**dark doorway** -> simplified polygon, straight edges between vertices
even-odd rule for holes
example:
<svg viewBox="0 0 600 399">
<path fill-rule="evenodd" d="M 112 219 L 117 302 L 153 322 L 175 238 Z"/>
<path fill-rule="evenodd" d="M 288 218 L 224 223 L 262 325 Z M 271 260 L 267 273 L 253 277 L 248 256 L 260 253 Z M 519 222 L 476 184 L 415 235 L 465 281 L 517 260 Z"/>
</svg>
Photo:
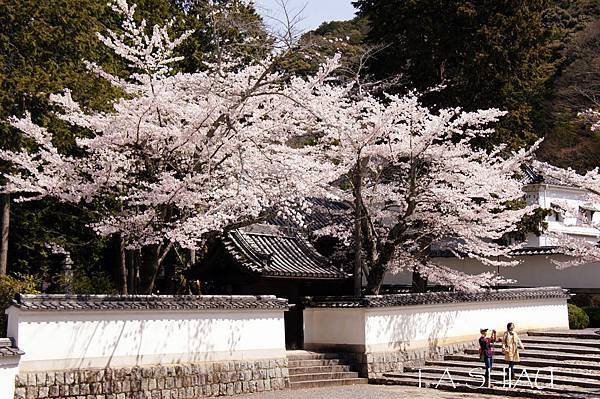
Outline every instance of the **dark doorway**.
<svg viewBox="0 0 600 399">
<path fill-rule="evenodd" d="M 289 310 L 284 313 L 285 336 L 286 350 L 294 350 L 303 349 L 304 338 L 303 325 L 303 309 L 302 304 L 290 304 Z"/>
</svg>

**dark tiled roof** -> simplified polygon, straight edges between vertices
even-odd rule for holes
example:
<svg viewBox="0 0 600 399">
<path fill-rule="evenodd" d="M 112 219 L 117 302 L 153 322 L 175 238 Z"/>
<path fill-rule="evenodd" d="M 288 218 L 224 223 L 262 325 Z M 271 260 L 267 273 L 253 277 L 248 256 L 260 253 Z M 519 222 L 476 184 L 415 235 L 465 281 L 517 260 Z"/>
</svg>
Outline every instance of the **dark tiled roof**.
<svg viewBox="0 0 600 399">
<path fill-rule="evenodd" d="M 268 234 L 238 230 L 234 230 L 228 234 L 224 240 L 225 248 L 241 266 L 253 272 L 258 273 L 263 276 L 298 278 L 333 279 L 349 278 L 348 274 L 332 265 L 327 258 L 321 256 L 311 244 L 304 238 L 297 235 L 291 236 L 280 234 Z"/>
<path fill-rule="evenodd" d="M 25 354 L 25 352 L 24 352 L 14 345 L 10 338 L 0 338 L 0 358 L 4 357 L 8 357 L 19 356 Z"/>
<path fill-rule="evenodd" d="M 559 180 L 549 176 L 545 176 L 541 174 L 530 165 L 522 165 L 521 169 L 525 175 L 524 184 L 546 184 L 562 186 L 568 186 Z"/>
<path fill-rule="evenodd" d="M 371 296 L 367 296 L 359 298 L 326 297 L 314 298 L 306 298 L 305 305 L 310 308 L 372 308 L 435 304 L 469 302 L 511 301 L 509 300 L 556 298 L 570 298 L 566 291 L 559 287 L 542 287 L 540 288 L 510 289 L 495 291 L 487 291 L 471 293 L 463 292 L 440 292 L 409 294 L 398 294 Z"/>
<path fill-rule="evenodd" d="M 511 253 L 512 256 L 521 256 L 544 255 L 548 255 L 561 254 L 559 247 L 553 246 L 541 246 L 539 247 L 524 247 L 513 250 Z M 429 251 L 430 256 L 435 257 L 442 257 L 451 258 L 456 256 L 452 251 L 444 249 L 435 249 L 435 248 Z"/>
<path fill-rule="evenodd" d="M 109 295 L 64 295 L 60 294 L 42 295 L 24 295 L 17 295 L 12 306 L 25 310 L 37 311 L 42 310 L 74 311 L 81 310 L 186 310 L 209 309 L 288 309 L 287 300 L 270 295 L 258 296 L 228 296 L 224 295 L 186 296 L 174 296 L 134 295 L 129 296 Z"/>
</svg>

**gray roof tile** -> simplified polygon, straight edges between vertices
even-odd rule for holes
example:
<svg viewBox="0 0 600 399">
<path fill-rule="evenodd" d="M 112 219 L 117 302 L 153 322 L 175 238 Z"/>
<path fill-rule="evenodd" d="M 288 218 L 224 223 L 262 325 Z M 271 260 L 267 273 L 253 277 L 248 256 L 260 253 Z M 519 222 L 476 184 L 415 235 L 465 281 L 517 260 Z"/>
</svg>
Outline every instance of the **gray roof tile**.
<svg viewBox="0 0 600 399">
<path fill-rule="evenodd" d="M 13 306 L 23 310 L 34 311 L 52 310 L 59 311 L 102 310 L 188 310 L 221 309 L 288 309 L 287 300 L 270 295 L 256 296 L 228 296 L 224 295 L 184 296 L 174 296 L 134 295 L 129 296 L 111 295 L 76 295 L 46 294 L 40 295 L 20 294 L 12 302 Z"/>
<path fill-rule="evenodd" d="M 470 293 L 466 292 L 439 292 L 423 293 L 395 294 L 372 296 L 366 296 L 359 298 L 345 297 L 319 297 L 307 298 L 305 302 L 306 307 L 311 308 L 372 308 L 435 304 L 469 302 L 477 302 L 506 301 L 524 299 L 565 298 L 570 298 L 566 291 L 559 287 L 542 287 L 540 288 L 508 289 L 495 291 L 486 291 Z"/>
<path fill-rule="evenodd" d="M 268 234 L 238 230 L 229 233 L 224 240 L 225 248 L 241 266 L 251 271 L 265 276 L 278 277 L 328 279 L 338 279 L 349 278 L 348 274 L 331 264 L 328 259 L 319 254 L 316 250 L 305 238 L 298 236 L 289 236 L 281 234 Z"/>
<path fill-rule="evenodd" d="M 5 357 L 9 357 L 20 356 L 26 354 L 16 346 L 11 339 L 7 338 L 0 338 L 0 358 Z"/>
</svg>

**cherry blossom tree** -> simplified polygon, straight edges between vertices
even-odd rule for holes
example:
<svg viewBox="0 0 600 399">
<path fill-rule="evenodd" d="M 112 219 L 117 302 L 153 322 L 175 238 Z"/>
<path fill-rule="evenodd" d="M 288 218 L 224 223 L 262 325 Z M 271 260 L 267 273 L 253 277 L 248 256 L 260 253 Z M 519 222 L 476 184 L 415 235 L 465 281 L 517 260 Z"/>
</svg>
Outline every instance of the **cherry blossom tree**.
<svg viewBox="0 0 600 399">
<path fill-rule="evenodd" d="M 296 218 L 296 208 L 307 196 L 331 196 L 351 204 L 353 224 L 337 223 L 320 232 L 339 236 L 355 247 L 356 294 L 360 293 L 360 276 L 367 275 L 369 293 L 378 293 L 385 272 L 407 269 L 424 278 L 468 290 L 505 281 L 492 272 L 471 276 L 436 263 L 430 255 L 433 249 L 451 252 L 457 256 L 477 259 L 487 265 L 516 265 L 509 252 L 515 248 L 497 242 L 516 227 L 516 223 L 534 208 L 513 206 L 524 195 L 518 174 L 521 163 L 529 159 L 535 147 L 506 156 L 502 146 L 487 152 L 472 145 L 493 132 L 492 126 L 504 113 L 496 109 L 467 113 L 457 108 L 432 111 L 420 103 L 418 95 L 375 97 L 358 87 L 328 81 L 340 57 L 327 61 L 316 75 L 306 78 L 284 76 L 273 69 L 280 54 L 244 66 L 223 56 L 218 64 L 208 64 L 205 71 L 188 74 L 172 73 L 169 66 L 178 60 L 172 52 L 190 32 L 171 38 L 171 25 L 149 27 L 135 18 L 135 7 L 119 0 L 112 7 L 123 16 L 122 31 L 98 35 L 101 41 L 130 63 L 131 75 L 117 78 L 91 62 L 89 68 L 125 92 L 110 113 L 88 112 L 73 100 L 68 90 L 50 97 L 62 110 L 61 118 L 87 132 L 77 143 L 80 154 L 75 156 L 59 153 L 52 143 L 52 133 L 25 116 L 10 121 L 37 146 L 33 151 L 0 152 L 0 158 L 11 162 L 16 172 L 7 176 L 3 190 L 29 200 L 49 195 L 79 205 L 93 202 L 101 211 L 93 228 L 101 235 L 119 235 L 128 249 L 142 251 L 141 292 L 151 292 L 162 263 L 173 247 L 198 248 L 209 238 L 265 217 L 272 208 Z"/>
<path fill-rule="evenodd" d="M 500 244 L 500 238 L 515 229 L 518 222 L 535 208 L 513 206 L 523 197 L 522 182 L 518 177 L 520 165 L 531 157 L 537 145 L 505 157 L 502 146 L 489 151 L 475 147 L 473 143 L 493 133 L 491 125 L 505 113 L 495 109 L 465 112 L 457 108 L 433 112 L 419 102 L 419 96 L 413 92 L 403 96 L 387 96 L 380 100 L 352 86 L 329 88 L 327 93 L 311 101 L 315 113 L 322 109 L 319 144 L 345 179 L 339 182 L 337 195 L 352 205 L 353 225 L 338 223 L 327 227 L 320 233 L 336 235 L 356 248 L 355 274 L 366 274 L 369 293 L 378 294 L 385 273 L 409 270 L 422 279 L 428 279 L 464 290 L 473 290 L 507 281 L 493 273 L 469 275 L 439 264 L 431 255 L 433 250 L 450 252 L 459 257 L 474 258 L 487 265 L 512 266 L 519 263 L 509 255 L 515 246 Z M 361 289 L 358 278 L 355 294 Z"/>
<path fill-rule="evenodd" d="M 266 210 L 276 207 L 285 212 L 288 206 L 325 189 L 333 170 L 311 153 L 316 149 L 288 145 L 295 137 L 304 135 L 308 125 L 315 118 L 307 108 L 300 106 L 298 99 L 309 98 L 315 87 L 321 86 L 335 65 L 335 60 L 323 66 L 318 74 L 307 79 L 290 79 L 273 71 L 273 57 L 244 66 L 223 56 L 218 64 L 207 65 L 206 71 L 189 74 L 172 73 L 170 65 L 179 60 L 172 52 L 191 32 L 172 38 L 170 24 L 150 27 L 135 18 L 135 7 L 119 0 L 111 6 L 122 18 L 121 31 L 97 35 L 103 43 L 128 62 L 132 74 L 125 77 L 113 76 L 94 63 L 88 63 L 90 69 L 126 93 L 114 105 L 114 112 L 87 112 L 75 101 L 68 90 L 51 96 L 51 101 L 62 109 L 61 118 L 88 133 L 76 141 L 81 155 L 73 156 L 60 153 L 53 145 L 51 132 L 33 122 L 28 114 L 9 121 L 36 145 L 34 151 L 0 151 L 0 157 L 12 163 L 15 173 L 6 175 L 7 183 L 2 190 L 28 200 L 49 196 L 77 204 L 95 203 L 102 211 L 93 227 L 98 234 L 105 236 L 118 234 L 128 250 L 141 250 L 140 291 L 151 293 L 162 263 L 173 247 L 198 248 L 208 238 L 235 227 L 253 222 L 262 217 Z"/>
</svg>

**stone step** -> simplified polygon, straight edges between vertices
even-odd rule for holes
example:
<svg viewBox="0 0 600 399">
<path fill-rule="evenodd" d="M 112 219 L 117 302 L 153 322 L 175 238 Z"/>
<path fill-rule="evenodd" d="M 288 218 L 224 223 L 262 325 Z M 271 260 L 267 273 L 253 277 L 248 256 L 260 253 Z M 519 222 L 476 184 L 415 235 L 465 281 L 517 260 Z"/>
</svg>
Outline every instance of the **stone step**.
<svg viewBox="0 0 600 399">
<path fill-rule="evenodd" d="M 533 357 L 543 359 L 568 360 L 580 361 L 587 362 L 598 362 L 600 365 L 600 356 L 572 354 L 557 352 L 550 350 L 533 350 L 527 349 L 519 351 L 520 357 L 521 359 Z M 494 350 L 495 358 L 503 356 L 501 348 L 495 348 Z M 477 349 L 466 349 L 464 353 L 471 354 L 478 354 L 479 350 Z"/>
<path fill-rule="evenodd" d="M 340 379 L 347 379 L 358 378 L 358 372 L 334 372 L 332 373 L 318 373 L 302 374 L 298 374 L 290 375 L 290 382 L 294 382 L 311 381 L 317 380 Z"/>
<path fill-rule="evenodd" d="M 323 353 L 304 351 L 288 351 L 287 356 L 288 361 L 310 360 L 329 359 L 338 359 L 342 357 L 339 354 L 333 353 Z"/>
<path fill-rule="evenodd" d="M 519 363 L 521 365 L 531 367 L 545 367 L 566 368 L 582 370 L 600 370 L 600 364 L 596 362 L 580 362 L 558 361 L 553 359 L 532 357 L 524 358 L 522 357 Z M 454 355 L 449 355 L 445 356 L 446 360 L 458 361 L 477 362 L 482 363 L 478 357 L 466 354 L 456 354 Z M 494 364 L 507 364 L 502 355 L 494 358 Z"/>
<path fill-rule="evenodd" d="M 425 367 L 432 367 L 443 368 L 447 367 L 454 368 L 466 368 L 470 369 L 475 367 L 482 368 L 483 366 L 482 362 L 475 358 L 474 360 L 469 362 L 463 361 L 441 360 L 433 360 L 425 362 Z M 582 378 L 600 381 L 600 373 L 586 373 L 582 370 L 573 369 L 561 367 L 562 368 L 551 367 L 555 376 L 561 376 L 575 378 Z M 534 371 L 541 370 L 549 370 L 549 368 L 542 368 L 534 367 L 536 368 L 530 368 Z M 507 363 L 500 366 L 495 365 L 499 362 L 494 361 L 495 367 L 506 367 Z M 418 369 L 418 368 L 407 367 L 404 369 L 411 371 Z M 515 369 L 519 368 L 518 364 Z"/>
<path fill-rule="evenodd" d="M 481 394 L 497 395 L 507 397 L 514 397 L 542 399 L 563 399 L 567 398 L 578 399 L 587 399 L 595 397 L 584 391 L 580 390 L 577 392 L 569 391 L 570 387 L 563 387 L 557 386 L 553 389 L 546 389 L 542 390 L 532 389 L 513 388 L 509 389 L 496 386 L 473 389 L 465 385 L 466 380 L 462 379 L 454 379 L 455 386 L 445 381 L 438 384 L 439 379 L 427 379 L 422 377 L 420 381 L 417 377 L 404 376 L 396 378 L 383 377 L 371 380 L 372 383 L 390 385 L 405 385 L 427 387 L 456 392 L 467 392 Z M 471 386 L 475 385 L 471 382 Z"/>
<path fill-rule="evenodd" d="M 583 388 L 592 388 L 600 390 L 600 381 L 597 379 L 590 379 L 583 376 L 568 376 L 560 375 L 553 370 L 543 369 L 535 369 L 525 369 L 529 377 L 532 381 L 536 379 L 542 384 L 548 384 L 552 382 L 558 385 L 570 386 L 570 385 Z M 424 374 L 437 374 L 440 378 L 444 373 L 446 369 L 453 379 L 455 375 L 461 377 L 472 378 L 470 374 L 483 375 L 484 370 L 481 364 L 477 368 L 469 367 L 451 367 L 447 365 L 436 367 L 427 366 L 419 367 L 410 367 L 405 369 L 405 373 L 384 373 L 384 377 L 397 377 L 409 373 L 418 375 L 419 370 Z M 499 368 L 494 368 L 491 374 L 493 380 L 503 381 L 505 369 Z M 516 366 L 514 370 L 514 374 L 511 378 L 514 383 L 521 375 L 523 369 Z M 521 381 L 526 381 L 526 374 L 521 377 Z"/>
<path fill-rule="evenodd" d="M 600 349 L 589 347 L 563 344 L 547 343 L 542 344 L 538 343 L 527 343 L 526 349 L 533 350 L 540 350 L 555 351 L 561 353 L 567 353 L 582 354 L 600 356 Z"/>
<path fill-rule="evenodd" d="M 326 359 L 304 360 L 294 360 L 288 361 L 288 368 L 303 367 L 322 366 L 343 365 L 348 363 L 346 361 L 338 358 L 339 359 Z"/>
<path fill-rule="evenodd" d="M 297 374 L 305 374 L 324 373 L 347 372 L 352 371 L 352 367 L 349 365 L 333 365 L 331 366 L 321 366 L 299 367 L 294 367 L 288 368 L 290 376 Z"/>
<path fill-rule="evenodd" d="M 600 340 L 588 340 L 572 338 L 548 337 L 533 337 L 525 336 L 520 338 L 524 344 L 544 344 L 561 345 L 565 345 L 581 347 L 585 347 L 600 348 Z"/>
<path fill-rule="evenodd" d="M 291 389 L 298 389 L 315 388 L 335 386 L 349 385 L 368 384 L 368 378 L 347 378 L 345 379 L 331 379 L 317 380 L 297 382 L 291 382 L 290 385 Z"/>
<path fill-rule="evenodd" d="M 527 334 L 529 336 L 541 337 L 541 336 L 561 338 L 571 338 L 591 340 L 600 340 L 600 335 L 588 330 L 581 332 L 577 332 L 577 330 L 572 330 L 570 331 L 528 331 Z"/>
</svg>

